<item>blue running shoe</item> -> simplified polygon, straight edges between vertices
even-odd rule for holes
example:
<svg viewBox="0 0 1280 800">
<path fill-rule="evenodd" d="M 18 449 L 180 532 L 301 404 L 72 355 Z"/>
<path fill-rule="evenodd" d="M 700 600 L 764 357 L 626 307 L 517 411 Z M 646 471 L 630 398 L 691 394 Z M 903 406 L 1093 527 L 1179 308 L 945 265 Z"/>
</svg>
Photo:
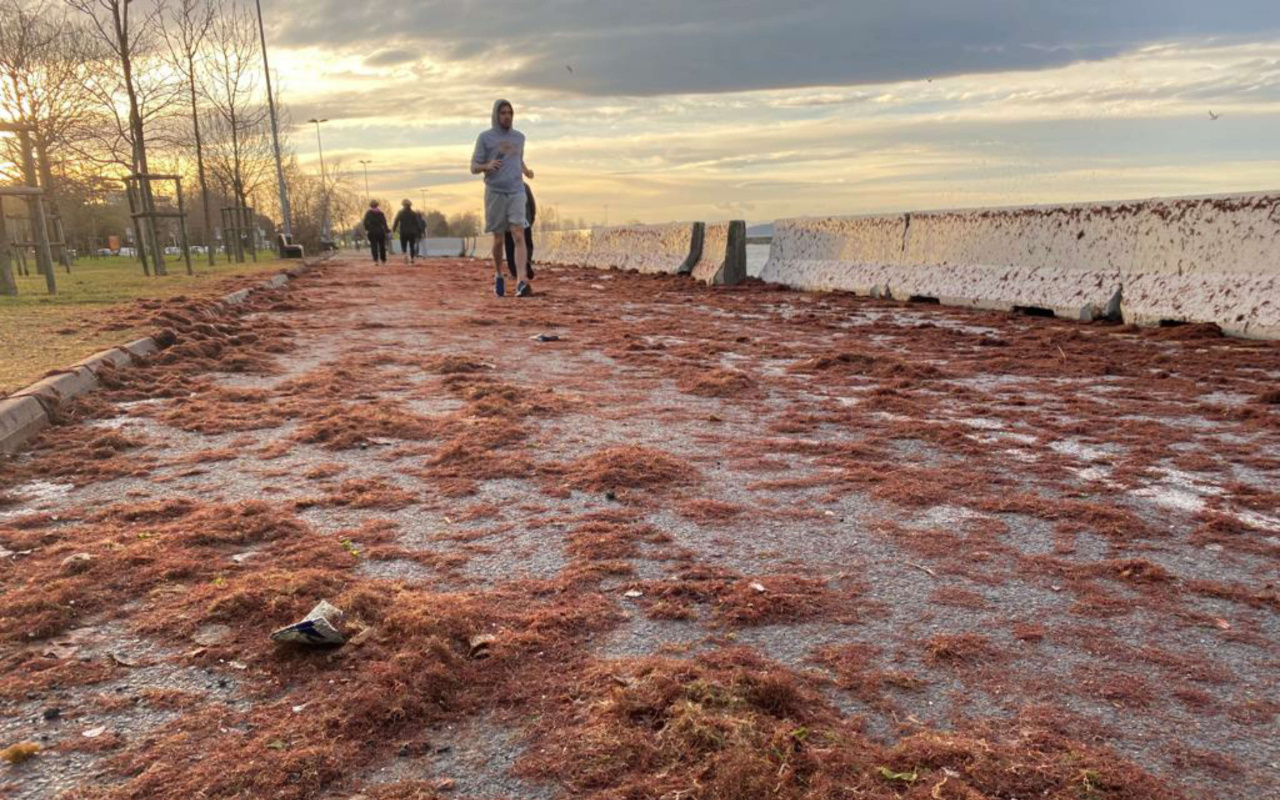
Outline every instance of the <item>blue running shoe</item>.
<svg viewBox="0 0 1280 800">
<path fill-rule="evenodd" d="M 519 297 L 527 297 L 532 295 L 532 287 L 526 282 L 522 281 L 518 283 L 516 294 Z"/>
<path fill-rule="evenodd" d="M 494 283 L 494 289 L 496 297 L 503 297 L 505 294 L 505 281 L 502 275 L 496 275 Z"/>
</svg>

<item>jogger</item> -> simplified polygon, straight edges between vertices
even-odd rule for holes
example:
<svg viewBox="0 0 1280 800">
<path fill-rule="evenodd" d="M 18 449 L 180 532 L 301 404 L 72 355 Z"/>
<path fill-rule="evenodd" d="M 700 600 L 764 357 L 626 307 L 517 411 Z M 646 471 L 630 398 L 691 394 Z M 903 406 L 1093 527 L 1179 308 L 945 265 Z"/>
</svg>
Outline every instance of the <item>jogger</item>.
<svg viewBox="0 0 1280 800">
<path fill-rule="evenodd" d="M 495 268 L 495 293 L 500 297 L 506 292 L 502 268 L 505 233 L 509 230 L 521 231 L 525 228 L 527 199 L 523 178 L 534 179 L 534 173 L 524 162 L 525 136 L 513 128 L 514 115 L 513 106 L 506 99 L 494 102 L 491 122 L 493 126 L 478 137 L 471 165 L 472 174 L 484 174 L 486 232 L 493 234 L 493 256 Z M 514 251 L 517 280 L 517 297 L 533 294 L 527 277 L 527 244 L 522 236 L 516 238 Z"/>
</svg>

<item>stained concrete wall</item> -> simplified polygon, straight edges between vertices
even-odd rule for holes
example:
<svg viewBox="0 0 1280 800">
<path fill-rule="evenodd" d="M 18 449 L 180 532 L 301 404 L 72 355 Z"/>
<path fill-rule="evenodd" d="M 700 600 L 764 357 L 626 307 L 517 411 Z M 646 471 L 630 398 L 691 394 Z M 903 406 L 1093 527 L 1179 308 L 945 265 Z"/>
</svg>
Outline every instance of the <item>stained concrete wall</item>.
<svg viewBox="0 0 1280 800">
<path fill-rule="evenodd" d="M 740 222 L 714 224 L 694 223 L 674 223 L 655 225 L 622 226 L 581 230 L 544 232 L 539 234 L 536 258 L 539 262 L 602 269 L 632 270 L 649 274 L 692 274 L 694 278 L 710 285 L 731 285 L 745 278 L 745 234 L 735 237 L 730 234 L 735 224 L 745 230 L 745 224 Z"/>
<path fill-rule="evenodd" d="M 1231 334 L 1280 339 L 1280 192 L 1054 206 L 928 212 L 894 215 L 778 221 L 762 279 L 808 290 L 839 290 L 904 299 L 919 295 L 950 304 L 1002 309 L 1021 307 L 1047 308 L 1062 316 L 1083 320 L 1118 312 L 1128 321 L 1151 325 L 1162 321 L 1215 322 Z"/>
<path fill-rule="evenodd" d="M 546 232 L 538 235 L 535 256 L 538 262 L 603 269 L 633 270 L 647 274 L 677 274 L 688 259 L 693 227 L 693 223 L 671 223 L 662 225 L 626 226 L 581 230 Z"/>
</svg>

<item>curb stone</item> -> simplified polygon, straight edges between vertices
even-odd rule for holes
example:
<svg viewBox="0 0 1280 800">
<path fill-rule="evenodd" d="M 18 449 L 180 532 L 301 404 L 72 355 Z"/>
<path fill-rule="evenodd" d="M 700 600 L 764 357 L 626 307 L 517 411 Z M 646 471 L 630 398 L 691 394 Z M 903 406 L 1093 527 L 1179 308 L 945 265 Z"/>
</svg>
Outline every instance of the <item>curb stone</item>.
<svg viewBox="0 0 1280 800">
<path fill-rule="evenodd" d="M 49 425 L 61 404 L 85 394 L 98 386 L 97 373 L 108 366 L 122 368 L 158 352 L 168 345 L 152 337 L 144 337 L 133 342 L 94 354 L 68 368 L 56 371 L 33 384 L 5 398 L 0 398 L 0 456 L 11 456 Z M 265 289 L 279 288 L 308 271 L 314 264 L 304 262 L 254 287 L 238 290 L 219 299 L 218 303 L 231 307 L 239 305 L 256 292 Z"/>
</svg>

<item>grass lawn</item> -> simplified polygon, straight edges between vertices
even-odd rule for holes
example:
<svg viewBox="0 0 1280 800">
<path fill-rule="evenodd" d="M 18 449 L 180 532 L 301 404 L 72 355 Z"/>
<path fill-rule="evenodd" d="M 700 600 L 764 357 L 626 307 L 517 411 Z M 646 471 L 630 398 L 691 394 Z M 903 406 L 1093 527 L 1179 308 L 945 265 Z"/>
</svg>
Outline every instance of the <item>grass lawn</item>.
<svg viewBox="0 0 1280 800">
<path fill-rule="evenodd" d="M 59 266 L 57 277 L 58 295 L 47 295 L 43 275 L 17 276 L 20 294 L 16 297 L 0 296 L 0 397 L 32 383 L 49 370 L 67 366 L 91 354 L 151 333 L 145 328 L 105 331 L 96 330 L 96 324 L 109 315 L 112 307 L 141 298 L 164 298 L 178 295 L 197 296 L 215 295 L 226 278 L 280 270 L 283 263 L 270 252 L 259 254 L 259 261 L 242 264 L 227 263 L 222 256 L 212 269 L 204 258 L 192 258 L 196 275 L 187 276 L 182 258 L 167 257 L 168 277 L 147 277 L 136 260 L 124 257 L 80 258 L 69 274 Z"/>
</svg>

